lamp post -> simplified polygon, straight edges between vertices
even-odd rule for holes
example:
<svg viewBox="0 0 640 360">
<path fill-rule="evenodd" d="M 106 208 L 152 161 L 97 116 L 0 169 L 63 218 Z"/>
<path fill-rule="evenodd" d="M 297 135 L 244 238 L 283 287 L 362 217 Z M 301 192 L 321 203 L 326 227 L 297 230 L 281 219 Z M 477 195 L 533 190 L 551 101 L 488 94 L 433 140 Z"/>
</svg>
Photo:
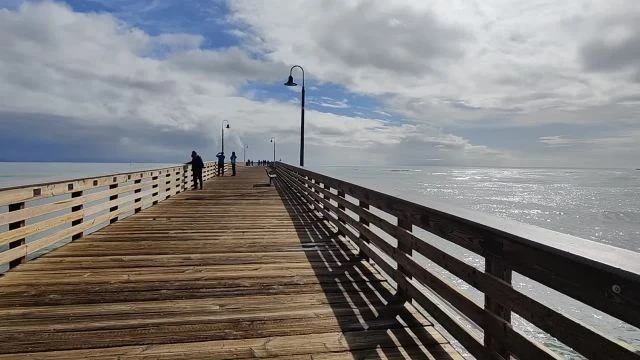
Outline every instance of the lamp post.
<svg viewBox="0 0 640 360">
<path fill-rule="evenodd" d="M 243 149 L 243 157 L 245 164 L 246 162 L 246 149 L 248 149 L 248 145 L 245 145 Z"/>
<path fill-rule="evenodd" d="M 304 70 L 301 66 L 297 65 L 293 65 L 290 70 L 290 74 L 287 82 L 283 85 L 290 86 L 294 86 L 298 85 L 294 82 L 292 74 L 293 69 L 297 67 L 302 71 L 302 82 L 301 105 L 301 128 L 300 151 L 300 166 L 303 167 L 304 165 L 304 115 L 305 91 Z"/>
<path fill-rule="evenodd" d="M 270 141 L 271 142 L 273 143 L 273 161 L 275 164 L 276 154 L 276 141 L 275 137 L 272 137 Z"/>
<path fill-rule="evenodd" d="M 230 128 L 228 120 L 223 120 L 222 122 L 221 139 L 221 151 L 224 155 L 224 137 L 225 121 L 226 123 L 226 127 L 227 129 Z"/>
</svg>

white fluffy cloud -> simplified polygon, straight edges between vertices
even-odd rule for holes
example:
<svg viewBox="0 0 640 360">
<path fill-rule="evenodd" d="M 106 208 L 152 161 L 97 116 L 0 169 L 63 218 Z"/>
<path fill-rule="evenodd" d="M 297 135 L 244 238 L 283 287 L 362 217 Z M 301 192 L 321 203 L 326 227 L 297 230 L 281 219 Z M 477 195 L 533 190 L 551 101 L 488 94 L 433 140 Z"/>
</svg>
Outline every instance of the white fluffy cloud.
<svg viewBox="0 0 640 360">
<path fill-rule="evenodd" d="M 188 136 L 193 136 L 193 145 L 204 146 L 211 158 L 218 144 L 220 121 L 227 119 L 233 124 L 227 133 L 231 140 L 229 147 L 240 149 L 242 143 L 253 145 L 250 152 L 270 154 L 268 138 L 276 136 L 281 153 L 288 161 L 296 162 L 299 125 L 297 105 L 272 101 L 258 102 L 238 95 L 239 89 L 250 80 L 279 81 L 288 68 L 283 60 L 260 61 L 239 47 L 205 51 L 201 48 L 202 36 L 186 34 L 167 34 L 151 36 L 106 14 L 79 14 L 60 4 L 44 2 L 23 5 L 16 11 L 0 10 L 0 48 L 5 49 L 0 56 L 0 121 L 7 130 L 18 121 L 29 122 L 41 132 L 51 132 L 56 125 L 70 127 L 68 134 L 83 134 L 88 142 L 96 133 L 92 128 L 113 137 L 113 146 L 123 146 L 135 154 L 142 154 L 145 150 L 166 158 L 169 151 L 190 150 Z M 380 120 L 342 116 L 310 110 L 307 115 L 307 143 L 311 152 L 307 157 L 327 164 L 339 159 L 350 161 L 348 155 L 376 161 L 383 157 L 371 154 L 372 149 L 386 155 L 391 150 L 401 152 L 401 145 L 414 137 L 418 128 L 414 126 L 390 126 Z M 446 143 L 449 136 L 435 129 L 422 128 L 428 136 Z M 423 152 L 438 151 L 438 141 L 422 142 Z M 336 151 L 335 158 L 326 157 L 323 151 L 329 147 Z M 327 102 L 332 107 L 346 107 L 346 101 Z M 174 142 L 170 134 L 178 134 Z"/>
<path fill-rule="evenodd" d="M 549 0 L 490 0 L 478 2 L 402 0 L 392 2 L 359 0 L 339 1 L 298 1 L 293 4 L 285 0 L 240 0 L 231 2 L 233 13 L 232 20 L 245 26 L 254 41 L 253 47 L 266 53 L 274 61 L 297 61 L 314 70 L 308 72 L 321 80 L 341 83 L 358 92 L 389 96 L 389 104 L 415 121 L 448 125 L 464 123 L 528 124 L 529 115 L 554 110 L 571 112 L 616 103 L 616 98 L 636 94 L 640 91 L 636 58 L 640 57 L 639 38 L 640 2 L 633 0 L 572 0 L 561 2 Z M 578 123 L 594 120 L 582 113 L 577 117 L 557 115 L 542 120 L 546 123 Z M 630 75 L 621 79 L 615 71 L 626 67 Z M 610 113 L 611 120 L 616 121 L 618 113 Z"/>
<path fill-rule="evenodd" d="M 101 152 L 118 145 L 120 157 L 164 161 L 179 159 L 193 147 L 201 148 L 210 159 L 218 147 L 221 120 L 230 120 L 228 147 L 239 149 L 247 143 L 253 156 L 270 157 L 270 138 L 275 135 L 280 155 L 289 162 L 297 162 L 299 132 L 298 103 L 259 101 L 240 95 L 251 93 L 251 81 L 281 82 L 292 62 L 304 65 L 308 76 L 316 81 L 340 84 L 357 93 L 381 97 L 387 108 L 375 109 L 383 120 L 308 110 L 306 127 L 307 159 L 312 163 L 386 162 L 420 164 L 436 158 L 445 163 L 499 165 L 554 164 L 553 143 L 575 139 L 570 132 L 553 132 L 530 138 L 531 145 L 540 147 L 539 155 L 454 134 L 464 127 L 514 127 L 514 136 L 527 135 L 524 127 L 559 124 L 591 126 L 607 121 L 612 127 L 606 136 L 585 136 L 585 143 L 598 138 L 617 138 L 638 127 L 640 112 L 638 70 L 636 58 L 640 4 L 633 0 L 508 1 L 490 0 L 474 3 L 451 1 L 329 1 L 239 0 L 229 2 L 231 32 L 242 39 L 242 46 L 204 50 L 202 35 L 174 33 L 152 36 L 107 14 L 80 14 L 57 2 L 24 3 L 16 10 L 0 10 L 0 130 L 36 141 L 59 132 L 55 125 L 67 127 L 65 142 L 77 134 Z M 633 149 L 640 150 L 637 136 L 632 138 L 616 156 L 619 166 L 631 165 Z M 317 105 L 329 110 L 351 108 L 349 99 L 316 98 Z M 573 164 L 598 166 L 575 151 Z M 407 120 L 389 122 L 390 114 L 401 114 Z"/>
</svg>

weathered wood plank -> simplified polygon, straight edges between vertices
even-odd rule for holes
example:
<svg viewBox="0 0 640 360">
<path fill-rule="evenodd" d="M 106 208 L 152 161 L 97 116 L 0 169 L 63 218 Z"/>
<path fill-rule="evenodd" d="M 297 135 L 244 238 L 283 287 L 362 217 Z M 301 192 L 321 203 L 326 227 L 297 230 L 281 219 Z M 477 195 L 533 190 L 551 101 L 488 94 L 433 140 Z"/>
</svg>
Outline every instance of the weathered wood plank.
<svg viewBox="0 0 640 360">
<path fill-rule="evenodd" d="M 415 341 L 409 334 L 398 332 L 397 336 L 392 330 L 372 330 L 368 331 L 336 332 L 303 335 L 280 336 L 274 337 L 182 343 L 171 343 L 152 346 L 143 345 L 100 349 L 99 351 L 64 351 L 35 354 L 18 354 L 0 355 L 0 359 L 34 359 L 33 355 L 52 360 L 58 359 L 103 358 L 136 359 L 175 359 L 188 357 L 193 358 L 233 359 L 240 358 L 250 359 L 255 358 L 263 358 L 331 352 L 340 352 L 381 348 L 396 348 L 401 346 L 416 347 Z M 424 345 L 426 352 L 433 348 L 440 349 L 444 339 L 431 327 L 426 327 L 434 337 L 433 343 Z M 453 359 L 461 359 L 459 355 Z"/>
<path fill-rule="evenodd" d="M 0 278 L 0 358 L 22 359 L 149 358 L 225 358 L 244 359 L 260 357 L 290 358 L 313 357 L 332 359 L 376 357 L 379 353 L 389 358 L 462 359 L 444 337 L 412 305 L 401 300 L 375 268 L 357 256 L 357 249 L 315 212 L 298 206 L 299 199 L 270 188 L 252 187 L 264 182 L 264 172 L 241 169 L 237 178 L 220 178 L 205 185 L 205 189 L 180 194 L 10 271 Z M 116 211 L 100 216 L 96 221 L 105 220 L 139 207 L 142 201 L 132 202 L 148 191 L 147 202 L 173 194 L 164 190 L 172 176 L 159 175 L 159 188 L 126 195 L 81 211 L 95 213 L 118 206 Z M 68 231 L 74 234 L 89 224 L 85 221 Z"/>
</svg>

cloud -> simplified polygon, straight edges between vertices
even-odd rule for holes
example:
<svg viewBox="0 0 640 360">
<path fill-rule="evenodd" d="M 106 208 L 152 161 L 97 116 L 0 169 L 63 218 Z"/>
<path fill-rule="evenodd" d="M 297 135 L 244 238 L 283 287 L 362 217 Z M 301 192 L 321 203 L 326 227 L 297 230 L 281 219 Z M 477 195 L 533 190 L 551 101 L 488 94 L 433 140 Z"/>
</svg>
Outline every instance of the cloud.
<svg viewBox="0 0 640 360">
<path fill-rule="evenodd" d="M 593 146 L 612 146 L 634 144 L 637 139 L 638 138 L 631 135 L 623 135 L 610 137 L 594 138 L 566 138 L 563 136 L 556 135 L 554 136 L 545 136 L 539 138 L 539 142 L 547 145 L 553 147 L 576 146 L 586 145 Z"/>
<path fill-rule="evenodd" d="M 280 81 L 288 67 L 282 61 L 259 58 L 241 48 L 201 49 L 202 36 L 189 34 L 163 34 L 152 36 L 107 14 L 80 14 L 63 5 L 49 2 L 23 4 L 17 11 L 0 11 L 0 45 L 5 49 L 0 56 L 0 124 L 6 137 L 4 155 L 17 160 L 34 159 L 56 151 L 65 159 L 129 161 L 133 158 L 146 161 L 179 161 L 194 148 L 211 159 L 219 146 L 221 120 L 229 120 L 231 127 L 225 133 L 232 148 L 249 144 L 254 154 L 269 153 L 268 138 L 275 136 L 283 155 L 292 160 L 296 160 L 299 135 L 298 99 L 295 104 L 273 101 L 256 101 L 238 95 L 244 85 L 253 81 Z M 450 136 L 437 129 L 410 125 L 390 126 L 379 120 L 362 117 L 352 117 L 307 110 L 306 141 L 310 150 L 308 160 L 330 163 L 338 158 L 347 161 L 351 158 L 337 153 L 345 152 L 373 162 L 379 161 L 372 153 L 396 154 L 389 162 L 404 158 L 402 147 L 407 142 L 424 152 L 442 152 L 433 145 L 446 144 L 449 150 L 471 153 L 487 151 L 484 147 L 474 147 L 458 137 L 452 145 Z M 319 99 L 324 106 L 339 108 L 349 107 L 348 100 Z M 336 158 L 324 157 L 328 148 L 335 150 Z M 430 140 L 424 141 L 415 133 L 420 132 Z"/>
<path fill-rule="evenodd" d="M 373 112 L 380 115 L 387 117 L 391 117 L 392 115 L 384 111 L 378 110 L 374 110 Z"/>
<path fill-rule="evenodd" d="M 324 107 L 338 109 L 345 109 L 350 107 L 349 102 L 347 99 L 337 100 L 327 97 L 321 97 L 321 99 L 319 100 L 310 99 L 309 103 L 312 104 L 318 105 Z"/>
<path fill-rule="evenodd" d="M 615 72 L 626 71 L 633 82 L 640 83 L 640 64 L 638 60 L 640 56 L 640 24 L 637 20 L 640 16 L 640 7 L 631 5 L 628 10 L 624 12 L 610 14 L 596 23 L 596 30 L 592 38 L 583 44 L 580 49 L 580 55 L 583 65 L 587 70 L 597 72 Z"/>
<path fill-rule="evenodd" d="M 286 1 L 237 0 L 230 3 L 232 21 L 253 34 L 252 48 L 275 61 L 294 61 L 304 65 L 309 76 L 319 80 L 338 83 L 352 91 L 381 97 L 392 112 L 404 115 L 410 122 L 454 126 L 536 126 L 529 118 L 544 118 L 544 123 L 582 125 L 580 117 L 588 108 L 609 105 L 614 120 L 619 109 L 612 98 L 631 95 L 640 92 L 639 71 L 624 80 L 609 74 L 594 75 L 585 71 L 580 54 L 593 54 L 592 65 L 603 64 L 607 56 L 615 57 L 618 65 L 633 66 L 637 37 L 635 31 L 622 31 L 625 39 L 613 47 L 599 47 L 599 39 L 607 29 L 593 25 L 624 13 L 631 24 L 639 24 L 638 4 L 635 0 L 596 1 L 570 0 L 563 2 L 540 0 L 533 7 L 528 0 L 499 1 L 491 0 L 460 5 L 454 2 L 401 0 L 392 2 L 350 1 L 298 1 L 293 5 Z M 575 115 L 560 116 L 571 112 Z"/>
<path fill-rule="evenodd" d="M 229 3 L 229 18 L 212 20 L 224 28 L 220 33 L 237 35 L 238 44 L 209 49 L 211 38 L 193 31 L 143 31 L 141 18 L 134 24 L 107 13 L 77 13 L 64 5 L 50 2 L 26 3 L 13 10 L 0 10 L 0 125 L 18 149 L 30 150 L 27 142 L 19 142 L 19 137 L 50 146 L 77 147 L 83 156 L 103 157 L 111 147 L 121 147 L 112 156 L 119 159 L 132 155 L 140 159 L 180 159 L 195 147 L 210 159 L 219 147 L 221 120 L 228 119 L 231 125 L 225 143 L 237 149 L 249 143 L 251 156 L 270 157 L 270 137 L 277 137 L 278 153 L 291 162 L 296 163 L 300 133 L 299 90 L 282 87 L 282 77 L 293 62 L 304 65 L 309 83 L 306 101 L 318 104 L 306 112 L 307 160 L 311 163 L 353 162 L 423 164 L 438 158 L 442 164 L 513 165 L 556 163 L 561 142 L 590 146 L 600 152 L 591 158 L 569 150 L 573 163 L 596 164 L 613 155 L 618 164 L 632 164 L 639 139 L 635 134 L 609 152 L 603 142 L 582 143 L 569 131 L 553 131 L 549 134 L 568 134 L 564 137 L 530 138 L 530 144 L 539 154 L 520 152 L 518 147 L 504 148 L 474 135 L 467 129 L 513 128 L 513 137 L 526 136 L 528 128 L 564 124 L 586 128 L 600 126 L 607 135 L 600 137 L 614 139 L 638 129 L 640 84 L 634 83 L 635 63 L 620 58 L 614 67 L 600 59 L 589 66 L 590 48 L 602 43 L 617 51 L 619 42 L 630 41 L 627 35 L 636 27 L 629 19 L 613 38 L 602 36 L 602 30 L 635 2 L 616 0 L 606 4 L 596 1 L 569 0 L 561 3 L 543 0 L 532 8 L 529 1 L 513 0 L 508 5 L 492 0 L 461 6 L 449 2 L 395 1 L 391 3 L 363 1 L 280 1 L 238 0 Z M 145 2 L 131 7 L 131 18 L 168 6 L 165 1 Z M 263 96 L 259 98 L 293 100 L 259 100 L 245 97 L 256 83 L 283 96 Z M 347 88 L 343 95 L 326 94 L 328 88 Z M 65 134 L 80 134 L 86 147 Z M 349 107 L 352 116 L 336 115 Z M 632 11 L 626 11 L 630 19 L 637 19 Z M 376 105 L 362 105 L 362 98 Z"/>
</svg>

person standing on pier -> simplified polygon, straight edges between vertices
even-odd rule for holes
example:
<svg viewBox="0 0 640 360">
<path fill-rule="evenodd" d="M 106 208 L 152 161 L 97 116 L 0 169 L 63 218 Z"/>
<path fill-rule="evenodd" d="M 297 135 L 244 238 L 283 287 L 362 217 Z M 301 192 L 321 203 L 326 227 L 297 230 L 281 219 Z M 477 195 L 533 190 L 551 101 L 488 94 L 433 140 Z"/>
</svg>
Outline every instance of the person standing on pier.
<svg viewBox="0 0 640 360">
<path fill-rule="evenodd" d="M 223 152 L 219 152 L 216 156 L 218 160 L 218 163 L 217 176 L 224 176 L 224 162 L 225 156 Z"/>
<path fill-rule="evenodd" d="M 198 180 L 200 185 L 200 189 L 203 189 L 203 173 L 204 163 L 201 157 L 197 153 L 196 151 L 192 151 L 191 155 L 192 161 L 185 163 L 192 165 L 192 170 L 194 185 L 194 190 L 198 189 Z"/>
<path fill-rule="evenodd" d="M 236 152 L 232 152 L 232 154 L 230 158 L 232 167 L 232 176 L 236 176 L 236 161 L 237 157 L 235 153 Z"/>
</svg>

